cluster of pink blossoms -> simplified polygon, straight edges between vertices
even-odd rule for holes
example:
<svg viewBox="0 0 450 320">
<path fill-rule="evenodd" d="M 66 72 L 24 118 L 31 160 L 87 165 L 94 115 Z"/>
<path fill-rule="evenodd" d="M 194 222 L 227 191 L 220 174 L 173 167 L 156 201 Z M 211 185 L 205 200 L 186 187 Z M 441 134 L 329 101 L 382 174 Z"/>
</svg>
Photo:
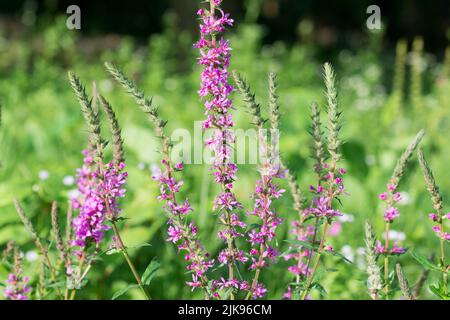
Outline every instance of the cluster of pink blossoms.
<svg viewBox="0 0 450 320">
<path fill-rule="evenodd" d="M 444 219 L 450 220 L 450 212 L 440 217 L 436 214 L 435 213 L 431 213 L 430 212 L 429 217 L 434 223 L 433 230 L 439 237 L 440 238 L 447 241 L 450 241 L 450 233 L 443 231 L 441 226 L 443 218 Z"/>
<path fill-rule="evenodd" d="M 6 299 L 15 300 L 28 300 L 27 292 L 28 293 L 30 292 L 31 288 L 27 286 L 29 279 L 28 277 L 22 277 L 21 275 L 17 275 L 13 273 L 10 273 L 6 281 L 6 287 L 4 291 L 4 295 Z"/>
<path fill-rule="evenodd" d="M 285 191 L 284 189 L 279 189 L 277 185 L 273 182 L 274 178 L 284 178 L 284 173 L 277 168 L 273 168 L 268 174 L 261 174 L 261 180 L 257 180 L 255 191 L 252 196 L 254 199 L 254 210 L 248 213 L 249 215 L 258 217 L 262 223 L 257 229 L 253 228 L 248 235 L 252 248 L 249 253 L 252 257 L 252 263 L 249 269 L 263 268 L 268 264 L 268 260 L 274 260 L 278 253 L 278 252 L 268 244 L 275 238 L 277 226 L 283 221 L 278 216 L 278 214 L 270 207 L 273 199 L 280 198 Z M 254 258 L 259 256 L 259 259 Z"/>
<path fill-rule="evenodd" d="M 310 249 L 306 247 L 302 247 L 299 251 L 295 253 L 291 253 L 284 255 L 284 260 L 295 260 L 296 264 L 288 267 L 288 270 L 296 276 L 306 276 L 310 274 L 311 270 L 307 264 L 307 258 L 313 253 Z M 311 225 L 305 226 L 301 225 L 298 220 L 292 222 L 293 227 L 292 232 L 295 236 L 296 240 L 309 243 L 311 242 L 314 236 L 315 232 L 315 227 Z"/>
<path fill-rule="evenodd" d="M 398 186 L 391 184 L 387 184 L 387 191 L 382 193 L 378 196 L 380 200 L 386 203 L 387 210 L 386 208 L 384 215 L 384 219 L 387 224 L 390 224 L 396 219 L 400 216 L 399 210 L 395 205 L 402 200 L 401 194 L 398 192 L 396 192 Z M 408 249 L 398 246 L 397 242 L 394 242 L 392 248 L 390 248 L 385 244 L 384 247 L 378 239 L 376 247 L 376 251 L 378 254 L 389 255 L 400 255 L 405 253 Z M 389 242 L 389 232 L 385 236 L 385 243 Z"/>
<path fill-rule="evenodd" d="M 126 190 L 124 186 L 126 182 L 127 172 L 124 172 L 125 165 L 122 163 L 116 166 L 112 162 L 101 168 L 94 163 L 93 157 L 89 151 L 83 151 L 84 157 L 84 163 L 81 169 L 77 169 L 77 184 L 80 197 L 73 200 L 73 207 L 81 212 L 73 221 L 74 234 L 75 238 L 72 243 L 73 246 L 78 246 L 83 250 L 92 241 L 97 247 L 104 236 L 104 232 L 110 228 L 106 224 L 106 220 L 114 220 L 118 218 L 121 210 L 118 202 L 119 198 L 124 197 Z"/>
<path fill-rule="evenodd" d="M 387 186 L 388 192 L 385 192 L 379 195 L 379 199 L 383 201 L 387 204 L 387 208 L 385 211 L 384 218 L 386 222 L 390 223 L 400 215 L 398 209 L 393 205 L 398 202 L 401 201 L 401 195 L 399 192 L 395 192 L 395 191 L 397 187 L 394 185 L 388 184 Z"/>
<path fill-rule="evenodd" d="M 376 248 L 376 252 L 379 254 L 388 255 L 399 255 L 404 254 L 407 250 L 406 248 L 400 247 L 398 245 L 396 241 L 395 243 L 394 241 L 393 246 L 391 249 L 387 248 L 387 249 L 382 245 L 381 241 L 377 240 Z"/>
<path fill-rule="evenodd" d="M 337 170 L 329 171 L 325 176 L 324 186 L 320 184 L 316 187 L 310 185 L 310 190 L 314 195 L 311 205 L 303 211 L 303 214 L 313 216 L 317 218 L 325 218 L 330 219 L 343 215 L 340 211 L 333 208 L 332 204 L 332 200 L 338 197 L 344 193 L 343 177 L 346 173 L 345 168 L 340 168 Z M 324 170 L 329 170 L 329 166 L 326 162 L 323 166 Z"/>
<path fill-rule="evenodd" d="M 160 194 L 157 200 L 166 201 L 165 208 L 169 215 L 168 226 L 168 238 L 167 240 L 177 245 L 179 252 L 186 252 L 185 259 L 188 263 L 187 270 L 192 272 L 192 281 L 186 283 L 193 288 L 208 286 L 204 277 L 206 273 L 214 264 L 214 260 L 209 259 L 209 254 L 205 251 L 203 246 L 197 238 L 198 229 L 193 222 L 188 223 L 186 217 L 190 211 L 194 211 L 186 198 L 183 202 L 178 203 L 176 197 L 183 185 L 183 180 L 177 181 L 173 176 L 175 171 L 181 171 L 184 166 L 180 163 L 173 166 L 168 161 L 162 160 L 164 171 L 159 169 L 154 174 L 152 178 L 160 183 Z"/>
<path fill-rule="evenodd" d="M 221 185 L 223 190 L 215 199 L 213 209 L 221 211 L 220 220 L 226 228 L 219 231 L 218 236 L 226 243 L 231 243 L 237 238 L 243 236 L 242 230 L 247 226 L 240 220 L 238 214 L 232 211 L 243 208 L 232 191 L 238 168 L 232 161 L 232 145 L 235 140 L 234 133 L 230 130 L 234 125 L 231 112 L 233 108 L 230 95 L 234 89 L 228 82 L 229 78 L 230 48 L 229 42 L 219 35 L 225 31 L 227 26 L 233 26 L 233 20 L 219 8 L 222 0 L 213 0 L 210 10 L 200 9 L 197 13 L 200 17 L 200 39 L 194 46 L 200 50 L 199 64 L 203 67 L 201 75 L 201 86 L 198 92 L 204 103 L 206 119 L 203 123 L 203 129 L 213 129 L 212 137 L 205 142 L 206 146 L 213 152 L 212 165 L 212 170 L 215 182 Z M 244 252 L 229 246 L 219 253 L 219 263 L 231 265 L 238 261 L 244 263 L 248 260 Z M 231 280 L 225 286 L 241 287 Z"/>
</svg>

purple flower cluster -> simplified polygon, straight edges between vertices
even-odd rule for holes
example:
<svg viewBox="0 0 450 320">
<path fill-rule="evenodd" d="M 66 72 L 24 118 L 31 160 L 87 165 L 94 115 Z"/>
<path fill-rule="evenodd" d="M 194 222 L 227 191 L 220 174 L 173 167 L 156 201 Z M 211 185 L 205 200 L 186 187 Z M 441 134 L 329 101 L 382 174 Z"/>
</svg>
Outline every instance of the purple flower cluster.
<svg viewBox="0 0 450 320">
<path fill-rule="evenodd" d="M 401 194 L 398 192 L 396 192 L 397 186 L 393 184 L 387 184 L 387 191 L 380 194 L 378 197 L 381 200 L 386 203 L 386 209 L 384 215 L 384 219 L 387 226 L 400 216 L 399 210 L 395 205 L 402 200 Z M 399 247 L 395 241 L 391 250 L 389 247 L 389 232 L 386 232 L 385 239 L 385 245 L 383 246 L 380 241 L 377 241 L 376 251 L 378 254 L 389 255 L 399 255 L 404 254 L 408 249 L 401 247 Z"/>
<path fill-rule="evenodd" d="M 219 254 L 219 262 L 232 267 L 236 261 L 244 263 L 248 261 L 243 252 L 234 247 L 235 239 L 243 236 L 242 231 L 246 226 L 234 211 L 242 207 L 232 190 L 238 169 L 236 165 L 231 163 L 232 149 L 231 145 L 235 142 L 234 134 L 231 130 L 234 124 L 231 112 L 233 105 L 230 95 L 234 88 L 229 83 L 229 72 L 230 54 L 231 48 L 228 41 L 218 36 L 225 31 L 227 26 L 233 26 L 233 20 L 229 18 L 229 14 L 224 13 L 219 7 L 222 1 L 214 0 L 210 2 L 210 10 L 200 9 L 197 13 L 200 17 L 200 39 L 194 46 L 200 50 L 199 64 L 203 67 L 201 75 L 201 86 L 198 92 L 204 103 L 206 119 L 203 123 L 203 129 L 214 129 L 212 137 L 205 142 L 206 146 L 213 152 L 212 163 L 212 171 L 216 183 L 222 185 L 222 192 L 218 194 L 214 201 L 213 210 L 220 210 L 220 220 L 225 227 L 217 235 L 229 246 Z M 228 283 L 228 286 L 239 287 L 236 283 Z M 231 275 L 229 281 L 235 281 Z"/>
<path fill-rule="evenodd" d="M 10 273 L 6 281 L 6 287 L 4 291 L 4 295 L 6 299 L 15 300 L 28 300 L 27 292 L 28 293 L 30 292 L 31 288 L 27 286 L 29 279 L 28 277 L 23 277 L 18 274 Z"/>
<path fill-rule="evenodd" d="M 261 225 L 257 228 L 253 228 L 248 234 L 248 240 L 251 245 L 250 255 L 252 263 L 249 268 L 251 270 L 260 270 L 267 266 L 269 262 L 273 262 L 278 255 L 278 251 L 270 245 L 271 241 L 275 238 L 277 228 L 282 222 L 277 213 L 271 206 L 273 200 L 281 197 L 285 190 L 278 187 L 273 180 L 276 178 L 284 178 L 284 171 L 281 170 L 279 165 L 274 165 L 268 161 L 260 167 L 261 179 L 257 181 L 255 190 L 252 196 L 254 200 L 254 206 L 253 211 L 248 212 L 248 215 L 258 217 L 261 221 Z M 259 298 L 264 295 L 265 289 L 261 283 L 254 281 L 250 289 L 253 298 Z"/>
<path fill-rule="evenodd" d="M 376 251 L 378 254 L 387 255 L 400 255 L 406 253 L 407 249 L 402 247 L 399 247 L 396 242 L 393 243 L 393 247 L 390 249 L 383 246 L 381 242 L 378 239 L 376 246 Z"/>
<path fill-rule="evenodd" d="M 443 223 L 442 223 L 444 219 L 450 220 L 450 212 L 445 215 L 440 216 L 434 213 L 429 213 L 429 218 L 433 221 L 434 225 L 432 229 L 439 237 L 441 239 L 448 241 L 450 241 L 450 233 L 444 231 L 443 228 Z"/>
<path fill-rule="evenodd" d="M 324 170 L 328 170 L 324 177 L 323 185 L 319 183 L 318 187 L 310 186 L 310 190 L 314 195 L 311 205 L 303 211 L 303 214 L 307 216 L 313 216 L 317 218 L 324 218 L 331 219 L 337 216 L 343 216 L 340 211 L 333 208 L 332 203 L 333 199 L 338 197 L 344 193 L 343 177 L 346 173 L 346 169 L 342 168 L 335 170 L 329 170 L 330 166 L 326 163 L 322 166 Z"/>
<path fill-rule="evenodd" d="M 284 260 L 295 260 L 297 264 L 289 266 L 288 270 L 296 276 L 300 276 L 304 277 L 310 274 L 311 270 L 307 264 L 308 257 L 313 253 L 309 248 L 302 246 L 300 250 L 295 253 L 291 253 L 284 255 Z M 297 220 L 292 222 L 293 227 L 292 232 L 295 236 L 296 240 L 304 242 L 310 243 L 314 237 L 315 233 L 315 227 L 311 225 L 306 226 Z"/>
<path fill-rule="evenodd" d="M 126 189 L 123 187 L 126 182 L 127 172 L 124 172 L 125 165 L 122 163 L 116 166 L 112 162 L 106 165 L 99 164 L 95 164 L 90 151 L 83 151 L 84 157 L 84 163 L 81 169 L 77 169 L 77 184 L 80 197 L 73 200 L 73 207 L 81 212 L 73 221 L 74 234 L 75 238 L 72 243 L 73 246 L 77 246 L 84 250 L 90 243 L 94 243 L 97 248 L 104 236 L 104 232 L 110 228 L 106 224 L 106 220 L 114 220 L 118 218 L 121 210 L 118 202 L 119 198 L 125 197 Z"/>
<path fill-rule="evenodd" d="M 203 246 L 197 238 L 198 229 L 193 222 L 187 223 L 187 215 L 193 210 L 187 198 L 182 202 L 178 203 L 176 197 L 183 185 L 183 180 L 177 181 L 173 176 L 175 172 L 183 170 L 183 165 L 180 163 L 174 166 L 166 160 L 162 160 L 162 164 L 164 171 L 158 169 L 153 176 L 154 180 L 158 181 L 160 188 L 160 194 L 157 199 L 165 202 L 165 209 L 169 215 L 168 226 L 168 238 L 167 240 L 177 245 L 179 252 L 185 252 L 185 259 L 188 263 L 187 270 L 192 272 L 192 281 L 186 282 L 193 289 L 200 287 L 208 287 L 208 281 L 206 277 L 206 273 L 214 264 L 214 260 L 209 259 L 209 255 L 205 250 Z"/>
<path fill-rule="evenodd" d="M 379 199 L 383 201 L 387 204 L 387 208 L 385 211 L 384 218 L 386 222 L 390 223 L 400 215 L 398 210 L 395 206 L 394 204 L 399 202 L 400 200 L 401 202 L 401 195 L 399 192 L 395 192 L 395 191 L 397 187 L 394 185 L 388 184 L 387 187 L 388 191 L 383 193 L 379 195 Z"/>
</svg>

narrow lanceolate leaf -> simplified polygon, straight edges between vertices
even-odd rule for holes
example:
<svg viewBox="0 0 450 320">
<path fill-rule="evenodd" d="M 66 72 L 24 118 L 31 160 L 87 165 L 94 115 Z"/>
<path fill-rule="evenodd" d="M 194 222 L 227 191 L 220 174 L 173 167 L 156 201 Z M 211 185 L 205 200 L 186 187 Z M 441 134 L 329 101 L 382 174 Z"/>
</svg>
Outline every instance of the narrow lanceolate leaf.
<svg viewBox="0 0 450 320">
<path fill-rule="evenodd" d="M 164 133 L 164 128 L 168 122 L 160 118 L 157 107 L 153 106 L 152 99 L 146 97 L 142 91 L 137 87 L 136 83 L 131 80 L 116 66 L 110 63 L 106 62 L 105 66 L 107 70 L 113 77 L 130 95 L 134 97 L 135 101 L 143 112 L 146 113 L 152 123 L 154 124 L 156 136 L 162 139 L 162 152 L 167 159 L 170 155 L 170 150 L 172 146 L 170 138 Z"/>
<path fill-rule="evenodd" d="M 404 297 L 409 300 L 414 300 L 414 298 L 411 292 L 408 281 L 405 275 L 404 274 L 400 264 L 398 262 L 396 265 L 396 271 L 399 283 L 400 288 Z"/>
<path fill-rule="evenodd" d="M 131 289 L 140 287 L 136 284 L 130 284 L 128 285 L 122 289 L 115 292 L 111 299 L 114 300 L 118 299 L 120 297 L 130 290 Z"/>
<path fill-rule="evenodd" d="M 425 132 L 422 130 L 418 132 L 418 133 L 406 149 L 399 159 L 394 170 L 393 174 L 391 178 L 391 184 L 397 187 L 406 170 L 408 162 L 419 144 L 424 136 Z"/>
<path fill-rule="evenodd" d="M 256 101 L 255 94 L 251 92 L 251 90 L 249 86 L 241 75 L 237 72 L 233 72 L 234 79 L 237 89 L 242 96 L 245 105 L 249 111 L 252 116 L 252 120 L 253 124 L 257 126 L 258 128 L 262 128 L 265 121 L 261 115 L 261 109 L 260 105 Z"/>
<path fill-rule="evenodd" d="M 72 72 L 68 72 L 69 81 L 81 107 L 81 110 L 87 124 L 89 132 L 89 144 L 96 147 L 97 156 L 101 157 L 101 150 L 103 146 L 103 142 L 101 136 L 101 129 L 99 114 L 92 106 L 92 101 L 88 97 L 85 88 L 78 77 Z"/>
<path fill-rule="evenodd" d="M 334 71 L 332 67 L 329 63 L 324 63 L 324 77 L 326 88 L 327 107 L 328 115 L 328 123 L 327 130 L 328 128 L 327 147 L 331 157 L 332 163 L 335 165 L 341 159 L 341 155 L 339 149 L 342 143 L 339 137 L 339 133 L 341 128 L 340 119 L 341 113 L 338 108 L 337 97 L 337 93 L 335 81 L 335 76 Z"/>
<path fill-rule="evenodd" d="M 438 214 L 441 215 L 443 208 L 442 197 L 438 186 L 436 182 L 431 169 L 424 155 L 423 151 L 420 147 L 418 150 L 418 157 L 419 161 L 423 174 L 427 190 L 429 191 L 434 209 L 435 209 Z"/>
<path fill-rule="evenodd" d="M 124 157 L 123 140 L 121 136 L 121 129 L 118 122 L 117 118 L 113 109 L 109 102 L 101 95 L 99 95 L 99 99 L 103 108 L 106 112 L 110 127 L 112 137 L 112 141 L 113 159 L 115 164 L 118 165 L 124 162 Z"/>
<path fill-rule="evenodd" d="M 160 265 L 159 261 L 155 258 L 154 258 L 147 267 L 142 276 L 142 283 L 145 285 L 149 285 L 156 274 L 160 267 Z"/>
<path fill-rule="evenodd" d="M 277 91 L 278 87 L 277 80 L 277 76 L 275 73 L 271 72 L 269 75 L 269 117 L 271 125 L 272 130 L 279 130 L 280 116 L 280 108 L 278 100 L 278 96 Z"/>
<path fill-rule="evenodd" d="M 324 158 L 323 137 L 323 133 L 321 129 L 320 110 L 319 106 L 317 102 L 313 102 L 311 106 L 311 131 L 310 133 L 313 139 L 313 150 L 312 154 L 315 161 L 314 168 L 315 171 L 320 177 L 323 169 L 323 165 L 325 160 Z"/>
<path fill-rule="evenodd" d="M 366 252 L 367 272 L 368 276 L 367 283 L 368 290 L 372 298 L 372 299 L 376 300 L 378 297 L 378 292 L 382 289 L 382 285 L 380 269 L 377 263 L 376 244 L 376 240 L 373 229 L 372 225 L 366 221 L 365 226 L 365 236 Z"/>
<path fill-rule="evenodd" d="M 442 271 L 438 266 L 434 264 L 425 257 L 412 250 L 410 250 L 410 253 L 414 259 L 418 262 L 423 266 L 428 269 L 433 271 L 442 272 Z"/>
</svg>

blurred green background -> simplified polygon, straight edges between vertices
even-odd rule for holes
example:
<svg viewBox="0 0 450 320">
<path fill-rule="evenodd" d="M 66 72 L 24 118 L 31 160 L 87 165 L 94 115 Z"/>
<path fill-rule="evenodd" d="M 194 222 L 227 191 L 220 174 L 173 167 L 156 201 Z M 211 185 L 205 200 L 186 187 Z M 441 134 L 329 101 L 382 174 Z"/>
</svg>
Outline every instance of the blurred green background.
<svg viewBox="0 0 450 320">
<path fill-rule="evenodd" d="M 174 247 L 166 242 L 166 216 L 157 200 L 157 185 L 150 178 L 150 169 L 159 163 L 158 140 L 154 138 L 152 128 L 130 97 L 110 79 L 103 67 L 104 60 L 119 64 L 159 106 L 162 117 L 169 119 L 168 133 L 177 128 L 193 129 L 193 122 L 203 119 L 202 105 L 197 95 L 200 69 L 196 64 L 196 51 L 191 47 L 197 36 L 195 15 L 196 1 L 174 1 L 128 2 L 127 10 L 120 8 L 116 2 L 105 4 L 81 2 L 82 31 L 66 29 L 65 1 L 29 1 L 3 2 L 0 6 L 0 98 L 3 108 L 0 135 L 0 250 L 11 239 L 17 241 L 25 255 L 26 270 L 33 282 L 38 281 L 38 264 L 33 244 L 21 225 L 12 204 L 13 196 L 21 200 L 43 238 L 49 238 L 50 206 L 52 200 L 59 200 L 63 213 L 76 187 L 72 179 L 82 160 L 81 150 L 86 146 L 87 133 L 77 102 L 69 86 L 66 75 L 68 70 L 76 71 L 90 92 L 94 80 L 99 91 L 109 99 L 116 111 L 123 129 L 129 175 L 127 197 L 122 201 L 126 220 L 122 226 L 125 243 L 131 246 L 146 242 L 152 244 L 130 252 L 141 273 L 153 257 L 160 259 L 161 267 L 150 289 L 152 296 L 159 299 L 202 298 L 200 292 L 192 293 L 184 283 L 190 277 L 184 271 L 184 263 Z M 343 111 L 343 155 L 349 173 L 345 180 L 349 196 L 344 198 L 342 210 L 346 215 L 338 235 L 330 238 L 331 246 L 356 262 L 351 266 L 331 257 L 324 259 L 326 267 L 339 270 L 324 275 L 322 280 L 329 299 L 366 299 L 363 247 L 363 223 L 367 219 L 373 223 L 380 237 L 383 229 L 383 206 L 376 196 L 382 192 L 400 154 L 418 130 L 425 128 L 426 136 L 423 145 L 441 188 L 445 204 L 450 195 L 450 176 L 448 172 L 450 122 L 450 50 L 448 46 L 448 18 L 445 14 L 445 1 L 427 2 L 399 1 L 394 5 L 380 3 L 384 28 L 372 33 L 365 26 L 367 3 L 351 1 L 342 6 L 306 1 L 247 0 L 243 1 L 226 0 L 225 4 L 237 19 L 235 27 L 228 33 L 233 49 L 232 67 L 245 75 L 263 106 L 267 106 L 267 75 L 271 70 L 278 73 L 280 102 L 282 109 L 281 152 L 304 190 L 314 181 L 310 155 L 309 106 L 314 99 L 325 107 L 324 88 L 321 76 L 321 65 L 328 60 L 336 67 L 340 105 Z M 414 158 L 400 187 L 404 194 L 400 219 L 392 225 L 402 244 L 426 255 L 437 250 L 438 240 L 433 234 L 427 215 L 432 209 L 417 162 Z M 206 165 L 188 165 L 185 171 L 185 192 L 189 197 L 195 210 L 192 216 L 198 223 L 201 235 L 213 255 L 221 247 L 214 234 L 218 227 L 212 209 L 212 198 L 217 191 Z M 87 286 L 80 292 L 79 297 L 89 299 L 110 299 L 114 292 L 134 281 L 120 255 L 106 255 L 92 269 Z M 262 273 L 269 290 L 268 298 L 279 300 L 291 279 L 284 259 Z M 254 166 L 241 164 L 236 190 L 239 199 L 248 209 L 252 203 L 249 197 L 258 174 Z M 286 220 L 279 233 L 280 252 L 288 248 L 290 221 L 296 218 L 290 196 L 286 195 L 278 204 L 280 213 Z M 408 254 L 399 258 L 411 283 L 415 282 L 422 269 Z M 251 128 L 250 119 L 237 93 L 235 99 L 235 121 L 238 127 Z M 138 290 L 132 290 L 122 297 L 141 298 Z M 8 270 L 0 268 L 0 278 L 5 278 Z M 432 295 L 424 289 L 424 299 Z M 436 278 L 433 274 L 428 281 L 432 284 Z M 321 298 L 314 291 L 313 298 Z"/>
</svg>

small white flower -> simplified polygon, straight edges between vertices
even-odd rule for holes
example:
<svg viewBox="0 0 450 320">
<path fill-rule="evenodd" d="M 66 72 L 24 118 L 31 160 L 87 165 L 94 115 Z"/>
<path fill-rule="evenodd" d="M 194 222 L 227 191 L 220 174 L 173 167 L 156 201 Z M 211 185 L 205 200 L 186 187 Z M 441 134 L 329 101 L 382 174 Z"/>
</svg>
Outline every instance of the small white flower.
<svg viewBox="0 0 450 320">
<path fill-rule="evenodd" d="M 161 168 L 157 165 L 155 164 L 151 164 L 150 167 L 151 174 L 153 179 L 157 180 L 162 174 Z"/>
<path fill-rule="evenodd" d="M 347 259 L 353 262 L 354 260 L 354 252 L 351 246 L 347 245 L 346 245 L 341 248 L 341 254 Z"/>
<path fill-rule="evenodd" d="M 38 259 L 38 255 L 36 251 L 28 251 L 25 255 L 25 259 L 30 262 L 36 261 Z"/>
<path fill-rule="evenodd" d="M 69 175 L 63 178 L 63 184 L 66 186 L 70 186 L 74 184 L 75 180 L 73 176 Z"/>
<path fill-rule="evenodd" d="M 365 256 L 366 250 L 366 248 L 362 247 L 358 247 L 356 250 L 357 255 L 364 256 Z"/>
<path fill-rule="evenodd" d="M 365 256 L 366 252 L 366 248 L 362 247 L 358 247 L 356 250 L 357 257 L 356 259 L 356 263 L 357 267 L 361 270 L 365 270 L 366 268 L 366 258 Z"/>
<path fill-rule="evenodd" d="M 49 172 L 45 170 L 41 170 L 38 175 L 40 180 L 47 180 L 49 176 Z"/>
<path fill-rule="evenodd" d="M 400 191 L 401 198 L 399 202 L 397 203 L 400 205 L 406 205 L 410 203 L 411 201 L 411 197 L 409 193 L 408 192 L 402 191 L 401 193 Z"/>
<path fill-rule="evenodd" d="M 40 186 L 36 184 L 31 187 L 32 191 L 36 193 L 40 191 Z"/>
<path fill-rule="evenodd" d="M 354 223 L 354 215 L 345 213 L 343 213 L 342 216 L 338 216 L 337 219 L 338 221 L 343 223 L 348 222 L 352 223 L 353 221 Z"/>
<path fill-rule="evenodd" d="M 365 160 L 367 165 L 371 166 L 375 164 L 376 163 L 376 159 L 374 155 L 367 155 Z"/>
<path fill-rule="evenodd" d="M 389 233 L 389 239 L 394 240 L 392 241 L 397 241 L 401 242 L 405 240 L 406 238 L 406 236 L 404 232 L 394 230 L 390 230 Z M 386 237 L 386 233 L 383 233 L 383 238 L 385 238 Z"/>
<path fill-rule="evenodd" d="M 137 164 L 137 166 L 139 170 L 144 170 L 146 165 L 145 163 L 141 162 Z"/>
<path fill-rule="evenodd" d="M 78 198 L 79 194 L 80 194 L 78 190 L 76 189 L 71 189 L 73 190 L 69 190 L 67 194 L 68 198 L 71 200 Z"/>
</svg>

